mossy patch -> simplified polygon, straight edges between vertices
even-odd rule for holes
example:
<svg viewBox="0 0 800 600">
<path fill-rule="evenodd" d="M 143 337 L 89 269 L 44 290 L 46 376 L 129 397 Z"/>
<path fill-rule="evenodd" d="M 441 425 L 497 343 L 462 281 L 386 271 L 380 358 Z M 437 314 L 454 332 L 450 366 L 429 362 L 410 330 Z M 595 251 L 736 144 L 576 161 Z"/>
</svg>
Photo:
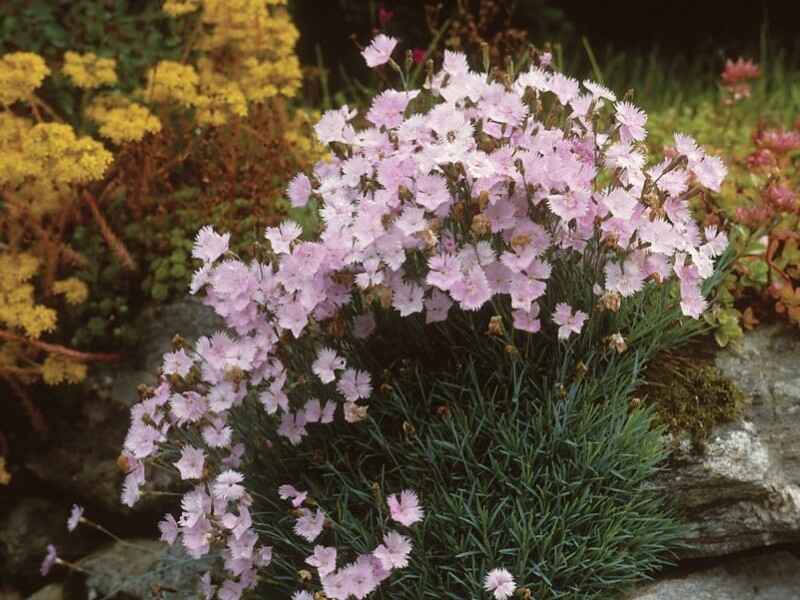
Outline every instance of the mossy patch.
<svg viewBox="0 0 800 600">
<path fill-rule="evenodd" d="M 684 433 L 689 435 L 695 447 L 701 447 L 715 426 L 732 421 L 740 414 L 746 402 L 746 396 L 731 380 L 727 378 L 713 365 L 704 363 L 694 364 L 682 360 L 677 364 L 650 370 L 647 385 L 641 390 L 645 393 L 646 402 L 654 406 L 657 414 L 657 421 L 664 425 L 670 433 L 676 436 Z"/>
</svg>

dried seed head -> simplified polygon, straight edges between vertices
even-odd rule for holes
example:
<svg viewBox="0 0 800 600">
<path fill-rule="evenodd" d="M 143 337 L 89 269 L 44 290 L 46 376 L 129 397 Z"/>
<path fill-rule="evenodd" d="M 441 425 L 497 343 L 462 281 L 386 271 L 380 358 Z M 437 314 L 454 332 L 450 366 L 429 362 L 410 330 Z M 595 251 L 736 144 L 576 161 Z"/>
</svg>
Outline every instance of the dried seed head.
<svg viewBox="0 0 800 600">
<path fill-rule="evenodd" d="M 531 241 L 530 235 L 526 234 L 518 234 L 511 239 L 511 244 L 515 249 L 519 249 L 523 248 L 528 245 Z"/>
<path fill-rule="evenodd" d="M 473 218 L 470 229 L 473 234 L 477 236 L 481 236 L 489 234 L 491 231 L 491 224 L 490 220 L 486 215 L 482 214 L 478 214 Z"/>
<path fill-rule="evenodd" d="M 489 192 L 485 190 L 479 194 L 477 201 L 479 207 L 481 211 L 485 210 L 489 204 L 490 198 Z"/>
<path fill-rule="evenodd" d="M 490 318 L 488 329 L 486 333 L 491 336 L 502 336 L 504 332 L 504 329 L 502 317 L 498 315 L 496 315 Z"/>
<path fill-rule="evenodd" d="M 438 236 L 432 228 L 428 228 L 423 231 L 419 234 L 423 243 L 428 250 L 434 250 L 438 242 Z"/>
<path fill-rule="evenodd" d="M 621 333 L 618 332 L 613 334 L 607 338 L 607 342 L 610 348 L 612 348 L 621 354 L 627 350 L 627 345 Z"/>
<path fill-rule="evenodd" d="M 621 296 L 618 292 L 614 291 L 607 291 L 603 293 L 600 299 L 600 303 L 601 307 L 612 312 L 618 312 L 620 308 L 621 300 Z"/>
<path fill-rule="evenodd" d="M 303 569 L 302 569 L 298 571 L 298 578 L 301 583 L 310 582 L 312 579 L 312 574 L 309 570 Z"/>
</svg>

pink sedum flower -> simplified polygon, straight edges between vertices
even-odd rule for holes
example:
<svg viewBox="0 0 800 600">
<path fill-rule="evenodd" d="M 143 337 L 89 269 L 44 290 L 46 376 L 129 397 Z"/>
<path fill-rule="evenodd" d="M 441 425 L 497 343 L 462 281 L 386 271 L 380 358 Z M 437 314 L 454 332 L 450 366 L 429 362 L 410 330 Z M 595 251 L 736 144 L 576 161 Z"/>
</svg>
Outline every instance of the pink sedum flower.
<svg viewBox="0 0 800 600">
<path fill-rule="evenodd" d="M 378 34 L 373 40 L 369 46 L 362 51 L 362 55 L 370 69 L 387 63 L 390 59 L 392 53 L 398 42 L 395 38 L 382 34 Z"/>
<path fill-rule="evenodd" d="M 403 490 L 399 495 L 395 494 L 391 495 L 387 498 L 387 503 L 389 507 L 391 518 L 395 521 L 405 526 L 409 526 L 421 520 L 424 516 L 424 512 L 420 504 L 416 493 L 412 490 Z"/>
</svg>

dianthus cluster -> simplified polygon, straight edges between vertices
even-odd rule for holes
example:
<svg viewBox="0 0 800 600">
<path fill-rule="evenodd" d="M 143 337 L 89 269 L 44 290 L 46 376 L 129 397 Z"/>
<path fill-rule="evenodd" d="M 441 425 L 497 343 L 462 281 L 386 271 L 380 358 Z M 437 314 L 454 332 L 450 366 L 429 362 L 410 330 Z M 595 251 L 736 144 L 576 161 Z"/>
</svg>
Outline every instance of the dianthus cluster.
<svg viewBox="0 0 800 600">
<path fill-rule="evenodd" d="M 464 55 L 446 52 L 442 70 L 431 75 L 422 89 L 387 90 L 377 95 L 364 116 L 346 106 L 325 113 L 315 128 L 319 141 L 329 147 L 333 157 L 319 162 L 310 175 L 298 174 L 287 193 L 294 207 L 315 206 L 322 224 L 319 235 L 307 240 L 300 225 L 289 220 L 264 232 L 270 251 L 265 259 L 246 263 L 228 253 L 230 237 L 207 227 L 198 233 L 193 255 L 202 262 L 190 286 L 225 320 L 228 329 L 164 356 L 161 383 L 135 406 L 123 454 L 128 470 L 122 501 L 130 505 L 138 501 L 149 463 L 172 463 L 193 487 L 183 497 L 179 519 L 170 515 L 161 523 L 165 541 L 180 541 L 195 558 L 220 550 L 227 576 L 216 592 L 220 599 L 238 598 L 271 563 L 271 540 L 260 537 L 249 509 L 253 500 L 244 474 L 247 458 L 233 422 L 239 408 L 258 404 L 274 425 L 259 444 L 302 444 L 310 429 L 336 422 L 347 428 L 367 417 L 368 402 L 378 391 L 356 348 L 379 327 L 381 313 L 423 317 L 443 328 L 455 312 L 477 315 L 486 306 L 497 315 L 488 326 L 520 336 L 543 335 L 549 330 L 565 345 L 590 322 L 596 305 L 571 306 L 548 286 L 553 266 L 576 256 L 591 256 L 596 273 L 595 292 L 600 302 L 612 308 L 651 285 L 678 285 L 683 314 L 697 318 L 707 305 L 700 288 L 727 242 L 715 229 L 701 230 L 691 217 L 686 200 L 703 188 L 718 190 L 726 171 L 720 159 L 705 154 L 689 137 L 676 135 L 677 157 L 650 165 L 644 148 L 646 113 L 596 83 L 576 81 L 540 65 L 499 80 L 470 68 Z M 288 482 L 276 482 L 273 492 L 297 508 L 294 533 L 311 544 L 321 536 L 333 543 L 308 548 L 307 563 L 318 571 L 294 597 L 309 598 L 320 589 L 331 599 L 363 598 L 406 563 L 411 541 L 393 530 L 384 531 L 384 543 L 365 555 L 335 545 L 335 507 Z M 409 490 L 387 500 L 391 518 L 405 527 L 423 517 L 416 494 Z M 381 35 L 363 53 L 370 67 L 390 63 L 396 40 Z M 515 590 L 513 576 L 501 568 L 487 574 L 486 589 L 505 599 Z M 203 585 L 207 599 L 215 593 L 208 574 Z M 539 312 L 545 296 L 553 313 Z M 348 554 L 353 562 L 336 566 Z"/>
</svg>

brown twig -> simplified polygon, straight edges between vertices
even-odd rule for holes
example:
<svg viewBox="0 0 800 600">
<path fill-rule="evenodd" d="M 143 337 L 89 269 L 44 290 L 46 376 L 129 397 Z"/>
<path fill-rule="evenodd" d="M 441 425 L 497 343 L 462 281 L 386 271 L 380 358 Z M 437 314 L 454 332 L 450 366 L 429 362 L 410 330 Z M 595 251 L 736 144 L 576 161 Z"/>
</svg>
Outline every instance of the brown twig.
<svg viewBox="0 0 800 600">
<path fill-rule="evenodd" d="M 116 236 L 101 212 L 94 197 L 86 190 L 83 195 L 84 200 L 90 208 L 92 215 L 100 230 L 100 232 L 107 244 L 124 266 L 131 271 L 136 271 L 138 267 L 136 263 L 121 240 Z"/>
<path fill-rule="evenodd" d="M 90 263 L 87 258 L 80 253 L 70 247 L 65 243 L 61 248 L 61 255 L 60 257 L 64 263 L 83 268 L 88 268 Z"/>
<path fill-rule="evenodd" d="M 24 408 L 27 413 L 32 426 L 37 433 L 44 434 L 47 432 L 47 425 L 41 412 L 35 405 L 22 386 L 12 378 L 3 377 L 12 389 L 14 393 L 18 396 Z"/>
<path fill-rule="evenodd" d="M 93 353 L 83 352 L 60 345 L 23 337 L 4 330 L 0 330 L 0 339 L 8 341 L 27 344 L 31 346 L 50 353 L 57 354 L 70 358 L 79 362 L 96 362 L 111 363 L 121 361 L 125 356 L 119 353 Z"/>
</svg>

